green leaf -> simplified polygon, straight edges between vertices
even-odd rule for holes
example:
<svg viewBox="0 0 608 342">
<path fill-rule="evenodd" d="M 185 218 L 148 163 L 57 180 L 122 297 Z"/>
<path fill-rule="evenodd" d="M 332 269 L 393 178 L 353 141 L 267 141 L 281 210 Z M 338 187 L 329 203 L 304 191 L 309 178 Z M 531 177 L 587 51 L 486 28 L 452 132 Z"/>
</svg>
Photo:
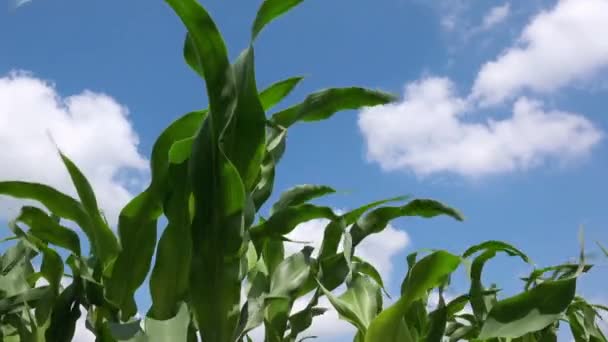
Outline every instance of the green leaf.
<svg viewBox="0 0 608 342">
<path fill-rule="evenodd" d="M 267 88 L 262 91 L 259 96 L 263 107 L 265 111 L 267 111 L 272 108 L 290 94 L 295 87 L 303 80 L 303 77 L 293 77 L 275 83 L 271 85 Z"/>
<path fill-rule="evenodd" d="M 489 310 L 486 300 L 485 289 L 481 280 L 482 272 L 486 262 L 495 257 L 498 252 L 503 252 L 511 256 L 517 256 L 527 263 L 531 262 L 527 255 L 513 246 L 504 242 L 491 240 L 471 247 L 463 254 L 463 257 L 468 257 L 478 252 L 483 252 L 473 260 L 470 273 L 471 285 L 469 295 L 471 306 L 476 317 L 480 321 L 484 321 Z"/>
<path fill-rule="evenodd" d="M 425 337 L 424 342 L 441 342 L 446 330 L 447 321 L 448 317 L 448 311 L 443 296 L 441 289 L 439 292 L 439 303 L 437 309 L 429 314 L 429 322 L 428 331 Z"/>
<path fill-rule="evenodd" d="M 219 30 L 206 10 L 196 0 L 165 0 L 180 18 L 188 31 L 188 37 L 185 52 L 187 62 L 203 75 L 207 86 L 207 91 L 209 98 L 209 109 L 212 119 L 212 131 L 219 135 L 230 119 L 235 105 L 235 87 L 234 76 L 231 69 L 225 44 Z"/>
<path fill-rule="evenodd" d="M 444 251 L 439 251 L 431 254 L 415 264 L 404 287 L 404 292 L 401 298 L 393 305 L 380 313 L 371 323 L 364 341 L 371 342 L 379 341 L 394 342 L 412 341 L 411 333 L 402 317 L 414 302 L 424 297 L 427 291 L 439 285 L 457 268 L 460 263 L 460 258 Z"/>
<path fill-rule="evenodd" d="M 147 317 L 144 321 L 145 332 L 147 337 L 147 342 L 164 342 L 169 341 L 182 342 L 186 342 L 188 337 L 188 329 L 190 322 L 190 314 L 186 304 L 182 304 L 177 314 L 172 318 L 165 320 L 157 320 Z"/>
<path fill-rule="evenodd" d="M 266 25 L 291 9 L 303 1 L 304 0 L 265 0 L 262 4 L 257 13 L 252 29 L 252 40 L 254 40 Z"/>
<path fill-rule="evenodd" d="M 511 256 L 519 256 L 523 261 L 527 263 L 531 263 L 531 261 L 527 255 L 518 249 L 511 245 L 502 241 L 490 240 L 477 245 L 473 246 L 469 248 L 463 253 L 463 257 L 466 258 L 480 251 L 490 250 L 495 252 L 501 251 L 506 253 Z"/>
<path fill-rule="evenodd" d="M 10 182 L 0 182 L 0 194 L 22 199 L 29 199 L 39 202 L 47 208 L 53 214 L 65 219 L 76 222 L 92 242 L 95 240 L 88 216 L 81 204 L 75 199 L 58 191 L 51 187 L 41 184 L 16 181 Z"/>
<path fill-rule="evenodd" d="M 309 204 L 304 204 L 292 207 L 288 207 L 275 213 L 269 217 L 267 221 L 257 226 L 250 229 L 250 233 L 253 238 L 267 237 L 272 236 L 276 237 L 290 233 L 297 225 L 310 220 L 322 218 L 331 219 L 335 219 L 336 216 L 332 209 L 328 207 L 317 206 Z"/>
<path fill-rule="evenodd" d="M 147 342 L 147 337 L 142 329 L 141 324 L 141 320 L 136 320 L 134 321 L 130 321 L 125 323 L 107 322 L 107 326 L 113 339 L 117 341 L 124 342 Z"/>
<path fill-rule="evenodd" d="M 169 151 L 169 159 L 170 163 L 175 164 L 180 164 L 186 161 L 190 156 L 192 148 L 192 145 L 194 141 L 194 136 L 176 141 L 171 147 Z"/>
<path fill-rule="evenodd" d="M 388 296 L 388 292 L 386 292 L 383 280 L 379 272 L 373 265 L 362 259 L 354 255 L 352 259 L 354 262 L 354 270 L 357 272 L 368 276 L 376 282 L 385 292 Z"/>
<path fill-rule="evenodd" d="M 324 230 L 324 235 L 321 247 L 319 253 L 319 259 L 323 259 L 333 255 L 336 253 L 342 235 L 346 227 L 349 226 L 359 219 L 365 212 L 379 206 L 389 202 L 405 200 L 408 197 L 402 196 L 398 197 L 392 198 L 373 202 L 357 208 L 346 213 L 335 219 L 328 224 Z"/>
<path fill-rule="evenodd" d="M 479 339 L 488 339 L 497 337 L 516 338 L 531 332 L 543 329 L 558 320 L 574 298 L 576 287 L 576 277 L 552 282 L 545 282 L 532 289 L 510 298 L 497 302 L 489 313 L 480 333 Z"/>
<path fill-rule="evenodd" d="M 82 205 L 88 216 L 90 224 L 90 228 L 93 238 L 91 242 L 94 252 L 102 262 L 104 270 L 113 263 L 120 249 L 118 242 L 114 234 L 102 216 L 97 203 L 92 187 L 86 178 L 74 163 L 66 156 L 63 153 L 59 152 L 62 160 L 69 173 L 81 201 Z"/>
<path fill-rule="evenodd" d="M 365 107 L 390 103 L 396 99 L 393 95 L 383 92 L 356 87 L 351 87 L 347 88 L 333 88 L 317 92 L 310 95 L 301 103 L 286 109 L 273 115 L 272 120 L 275 124 L 280 125 L 286 128 L 299 121 L 303 121 L 307 122 L 323 120 L 328 118 L 338 111 L 359 109 Z"/>
<path fill-rule="evenodd" d="M 49 286 L 41 286 L 43 287 L 32 288 L 15 295 L 8 296 L 0 299 L 0 315 L 6 315 L 12 313 L 16 311 L 20 311 L 24 306 L 31 307 L 36 307 L 38 301 L 42 300 L 48 296 L 51 290 Z"/>
<path fill-rule="evenodd" d="M 37 238 L 41 240 L 69 250 L 77 255 L 81 254 L 79 237 L 75 232 L 68 228 L 59 224 L 39 208 L 33 207 L 25 206 L 21 208 L 21 212 L 17 220 L 24 223 L 30 227 L 29 233 Z"/>
<path fill-rule="evenodd" d="M 45 335 L 47 341 L 68 342 L 72 341 L 74 334 L 77 320 L 78 320 L 81 314 L 80 309 L 80 283 L 76 280 L 64 290 L 57 299 L 57 300 L 52 311 L 50 323 Z"/>
<path fill-rule="evenodd" d="M 306 184 L 296 186 L 282 193 L 278 201 L 274 203 L 270 211 L 271 215 L 276 212 L 287 208 L 288 207 L 295 206 L 306 203 L 311 200 L 328 194 L 335 193 L 333 188 L 327 186 Z"/>
<path fill-rule="evenodd" d="M 222 147 L 227 157 L 238 171 L 245 186 L 246 191 L 252 190 L 258 177 L 265 152 L 266 117 L 259 98 L 256 83 L 254 67 L 254 49 L 250 46 L 238 58 L 233 66 L 234 74 L 236 78 L 237 98 L 237 105 L 230 123 L 222 135 L 221 139 Z"/>
<path fill-rule="evenodd" d="M 173 165 L 170 169 L 171 191 L 168 195 L 165 204 L 164 212 L 168 220 L 168 224 L 159 241 L 155 263 L 150 280 L 150 289 L 152 300 L 152 307 L 148 316 L 158 320 L 166 320 L 178 314 L 179 305 L 181 301 L 185 300 L 189 287 L 189 281 L 192 253 L 192 242 L 190 232 L 190 214 L 188 204 L 190 196 L 190 185 L 188 181 L 188 171 L 187 164 Z"/>
<path fill-rule="evenodd" d="M 367 236 L 382 231 L 388 224 L 392 220 L 399 217 L 408 216 L 418 216 L 426 218 L 430 218 L 440 215 L 446 215 L 462 222 L 463 218 L 458 211 L 439 202 L 428 199 L 416 199 L 403 206 L 397 207 L 383 207 L 375 209 L 357 221 L 355 225 L 352 227 L 351 232 L 353 239 L 353 246 L 357 245 Z"/>
<path fill-rule="evenodd" d="M 311 272 L 311 260 L 310 256 L 314 248 L 306 246 L 299 252 L 292 255 L 281 262 L 277 267 L 275 271 L 271 276 L 270 289 L 270 296 L 278 297 L 285 296 L 289 296 L 306 282 Z"/>
<path fill-rule="evenodd" d="M 241 263 L 247 246 L 244 239 L 244 213 L 246 199 L 245 186 L 237 168 L 231 162 L 223 150 L 223 132 L 228 129 L 237 104 L 236 88 L 234 74 L 228 59 L 225 44 L 215 24 L 205 9 L 193 0 L 167 0 L 188 29 L 190 51 L 194 53 L 194 59 L 188 57 L 188 50 L 185 51 L 187 61 L 203 73 L 209 99 L 209 115 L 195 138 L 189 163 L 189 177 L 191 181 L 194 198 L 194 215 L 191 232 L 193 240 L 192 266 L 190 274 L 190 288 L 195 288 L 200 290 L 190 292 L 191 304 L 196 316 L 202 339 L 209 342 L 221 342 L 230 340 L 235 332 L 238 325 L 241 281 Z"/>
<path fill-rule="evenodd" d="M 269 274 L 274 274 L 275 269 L 277 268 L 280 263 L 284 261 L 285 257 L 284 245 L 282 241 L 273 239 L 265 239 L 262 251 L 262 255 L 263 261 Z"/>
<path fill-rule="evenodd" d="M 382 303 L 379 285 L 366 276 L 360 275 L 355 275 L 348 287 L 347 291 L 338 297 L 334 296 L 331 292 L 326 289 L 319 283 L 320 287 L 340 316 L 343 319 L 354 325 L 363 336 L 365 334 L 369 325 L 381 309 Z"/>
<path fill-rule="evenodd" d="M 119 218 L 119 230 L 120 240 L 123 248 L 114 264 L 112 276 L 107 286 L 107 295 L 109 299 L 121 308 L 126 316 L 134 316 L 133 296 L 136 290 L 143 282 L 150 268 L 156 242 L 157 226 L 157 219 L 161 215 L 163 202 L 168 193 L 171 189 L 169 177 L 170 164 L 168 155 L 171 147 L 175 142 L 192 136 L 196 133 L 207 114 L 207 111 L 195 111 L 186 114 L 176 120 L 163 131 L 154 144 L 151 157 L 151 182 L 147 189 L 128 203 L 122 211 Z"/>
</svg>

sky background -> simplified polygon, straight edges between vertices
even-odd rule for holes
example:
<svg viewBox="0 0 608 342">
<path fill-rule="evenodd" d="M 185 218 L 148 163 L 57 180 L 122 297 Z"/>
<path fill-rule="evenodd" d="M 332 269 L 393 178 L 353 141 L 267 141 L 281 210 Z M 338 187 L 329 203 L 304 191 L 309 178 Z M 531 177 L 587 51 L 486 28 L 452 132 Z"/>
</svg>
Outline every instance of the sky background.
<svg viewBox="0 0 608 342">
<path fill-rule="evenodd" d="M 309 0 L 264 30 L 256 44 L 257 81 L 260 88 L 297 74 L 307 77 L 282 106 L 301 100 L 309 92 L 328 87 L 358 85 L 386 90 L 401 96 L 396 104 L 355 112 L 344 112 L 323 123 L 297 125 L 289 133 L 287 152 L 279 167 L 275 188 L 279 192 L 299 183 L 328 184 L 342 192 L 319 202 L 343 210 L 382 198 L 404 195 L 436 198 L 463 211 L 467 221 L 460 223 L 446 218 L 398 220 L 359 249 L 360 254 L 376 262 L 395 293 L 405 272 L 405 255 L 420 248 L 444 248 L 459 254 L 472 244 L 492 239 L 509 241 L 529 254 L 537 265 L 550 265 L 577 258 L 579 226 L 584 226 L 588 252 L 598 256 L 594 241 L 608 242 L 608 212 L 606 208 L 608 149 L 606 142 L 608 95 L 608 0 L 511 1 L 335 0 Z M 116 1 L 36 0 L 27 2 L 7 2 L 0 9 L 0 178 L 46 182 L 70 193 L 75 193 L 46 132 L 82 168 L 95 187 L 104 211 L 114 222 L 121 206 L 148 181 L 148 159 L 154 139 L 170 122 L 186 112 L 206 107 L 204 83 L 184 64 L 181 52 L 185 30 L 163 0 Z M 250 24 L 261 1 L 212 0 L 203 3 L 219 25 L 233 59 L 248 44 Z M 516 259 L 498 258 L 490 263 L 484 276 L 486 284 L 499 282 L 508 296 L 520 289 L 518 278 L 530 269 Z M 608 303 L 606 262 L 598 258 L 596 271 L 582 279 L 579 291 L 595 301 Z M 330 314 L 314 327 L 322 341 L 346 341 L 351 330 Z M 324 222 L 311 220 L 291 236 L 309 241 L 318 238 Z M 3 198 L 0 202 L 0 223 L 15 214 L 20 203 Z M 149 307 L 146 288 L 138 293 L 141 313 Z M 455 294 L 466 290 L 457 281 L 450 291 Z M 89 341 L 83 331 L 79 341 Z"/>
</svg>

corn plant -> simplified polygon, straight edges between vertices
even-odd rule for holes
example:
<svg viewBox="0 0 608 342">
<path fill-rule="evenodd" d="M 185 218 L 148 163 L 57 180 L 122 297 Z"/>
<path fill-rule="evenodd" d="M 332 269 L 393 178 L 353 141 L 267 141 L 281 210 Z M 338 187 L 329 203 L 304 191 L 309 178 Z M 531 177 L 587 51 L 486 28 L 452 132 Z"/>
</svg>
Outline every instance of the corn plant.
<svg viewBox="0 0 608 342">
<path fill-rule="evenodd" d="M 175 120 L 158 137 L 151 152 L 151 183 L 121 210 L 116 234 L 102 214 L 90 183 L 68 156 L 58 152 L 77 191 L 77 199 L 43 184 L 14 181 L 0 181 L 0 194 L 38 202 L 43 208 L 25 206 L 9 226 L 17 243 L 2 255 L 0 289 L 0 341 L 71 341 L 78 319 L 83 319 L 98 341 L 191 341 L 218 342 L 251 341 L 250 331 L 263 328 L 265 342 L 301 342 L 314 319 L 327 310 L 319 306 L 319 299 L 325 295 L 341 317 L 357 328 L 356 342 L 439 341 L 443 339 L 500 340 L 551 330 L 563 316 L 589 320 L 586 303 L 574 297 L 576 277 L 581 271 L 540 283 L 542 272 L 519 297 L 497 301 L 495 288 L 486 289 L 480 282 L 482 265 L 500 251 L 528 259 L 516 249 L 498 241 L 474 246 L 461 256 L 438 250 L 417 261 L 417 253 L 408 257 L 409 270 L 403 282 L 400 298 L 384 309 L 384 283 L 375 266 L 357 256 L 357 246 L 369 236 L 380 232 L 394 219 L 413 216 L 428 218 L 445 215 L 462 221 L 460 212 L 435 200 L 398 197 L 373 202 L 343 213 L 310 201 L 335 192 L 330 186 L 305 184 L 289 188 L 271 205 L 267 203 L 274 189 L 275 169 L 286 149 L 287 133 L 291 125 L 328 119 L 338 112 L 389 103 L 395 99 L 391 94 L 358 87 L 324 89 L 310 95 L 301 102 L 279 111 L 272 110 L 303 80 L 300 76 L 282 80 L 259 92 L 255 75 L 254 42 L 266 25 L 301 2 L 297 0 L 264 0 L 252 25 L 250 45 L 231 64 L 222 36 L 206 10 L 196 0 L 166 0 L 187 29 L 183 52 L 186 63 L 205 81 L 209 109 L 192 111 Z M 307 246 L 294 255 L 285 255 L 286 236 L 302 222 L 322 218 L 328 221 L 319 251 Z M 451 275 L 468 257 L 481 252 L 472 262 L 470 292 L 447 303 L 442 295 Z M 142 319 L 133 295 L 149 275 L 151 306 Z M 439 291 L 439 306 L 428 313 L 426 303 L 432 290 Z M 294 301 L 305 296 L 310 299 L 306 308 L 294 313 Z M 88 253 L 75 229 L 80 229 L 87 239 Z M 37 270 L 31 261 L 37 254 L 43 260 Z M 463 317 L 462 309 L 469 303 L 474 312 Z M 165 223 L 160 238 L 155 234 L 160 223 Z M 335 294 L 338 288 L 345 288 L 343 294 Z M 67 251 L 65 258 L 56 248 Z"/>
</svg>

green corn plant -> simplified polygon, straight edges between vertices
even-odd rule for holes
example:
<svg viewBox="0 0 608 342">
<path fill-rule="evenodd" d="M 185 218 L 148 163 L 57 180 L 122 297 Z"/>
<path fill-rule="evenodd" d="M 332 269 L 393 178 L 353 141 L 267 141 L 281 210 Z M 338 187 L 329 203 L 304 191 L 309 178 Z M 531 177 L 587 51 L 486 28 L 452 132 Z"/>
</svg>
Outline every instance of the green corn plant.
<svg viewBox="0 0 608 342">
<path fill-rule="evenodd" d="M 154 145 L 151 158 L 151 180 L 149 186 L 126 205 L 120 213 L 116 235 L 101 212 L 92 188 L 82 172 L 65 154 L 59 153 L 77 191 L 78 199 L 43 184 L 14 181 L 0 181 L 0 194 L 36 201 L 47 210 L 26 206 L 9 226 L 20 242 L 43 256 L 41 270 L 33 273 L 45 278 L 49 285 L 42 287 L 31 286 L 6 295 L 10 303 L 34 315 L 33 319 L 18 318 L 19 323 L 27 322 L 36 337 L 17 327 L 10 332 L 23 340 L 70 341 L 82 306 L 86 311 L 87 327 L 102 341 L 128 340 L 165 341 L 194 340 L 199 336 L 204 342 L 248 341 L 248 333 L 257 327 L 264 326 L 266 341 L 295 341 L 324 310 L 317 305 L 318 299 L 346 282 L 373 291 L 379 301 L 382 281 L 374 267 L 355 255 L 356 246 L 368 236 L 382 231 L 390 221 L 399 217 L 448 215 L 461 220 L 457 211 L 433 200 L 420 199 L 388 207 L 387 202 L 405 202 L 405 197 L 374 202 L 343 214 L 337 214 L 330 208 L 310 204 L 311 200 L 335 192 L 330 187 L 310 185 L 297 186 L 283 193 L 264 219 L 258 214 L 272 193 L 276 166 L 285 151 L 288 128 L 294 124 L 328 119 L 336 112 L 389 103 L 395 99 L 391 94 L 357 87 L 327 89 L 309 95 L 300 103 L 274 113 L 270 112 L 303 78 L 294 76 L 258 92 L 255 76 L 253 43 L 265 26 L 302 1 L 266 0 L 260 7 L 252 28 L 250 46 L 231 64 L 222 37 L 207 11 L 195 0 L 166 0 L 188 30 L 183 50 L 186 62 L 206 83 L 209 108 L 191 112 L 179 118 L 163 131 Z M 328 219 L 322 247 L 314 257 L 310 246 L 286 258 L 283 245 L 286 236 L 301 223 L 318 218 Z M 143 321 L 136 319 L 137 307 L 134 294 L 149 273 L 152 305 Z M 292 314 L 294 300 L 312 294 L 312 300 L 304 310 Z M 85 255 L 74 226 L 80 229 L 88 241 L 90 253 Z M 156 230 L 162 216 L 167 223 L 157 244 Z M 17 314 L 11 306 L 1 307 L 2 318 Z M 55 251 L 56 246 L 68 252 L 65 260 Z M 32 302 L 29 293 L 39 294 L 43 299 Z M 28 272 L 16 271 L 21 277 Z"/>
<path fill-rule="evenodd" d="M 205 82 L 209 108 L 184 114 L 168 126 L 156 139 L 150 160 L 151 176 L 149 185 L 122 209 L 115 232 L 100 211 L 93 189 L 83 174 L 65 154 L 59 153 L 78 195 L 77 199 L 43 184 L 14 181 L 0 181 L 0 194 L 38 202 L 44 209 L 25 205 L 17 217 L 8 224 L 14 236 L 1 243 L 14 243 L 0 258 L 0 341 L 72 341 L 77 320 L 83 319 L 98 341 L 192 341 L 217 342 L 250 341 L 253 329 L 263 329 L 265 342 L 296 342 L 304 339 L 315 318 L 326 313 L 318 301 L 324 296 L 343 319 L 357 328 L 355 342 L 450 341 L 555 341 L 560 324 L 568 324 L 576 341 L 607 341 L 598 324 L 603 306 L 590 304 L 576 294 L 576 277 L 592 268 L 584 262 L 534 269 L 525 280 L 523 293 L 499 300 L 499 288 L 482 284 L 484 264 L 501 252 L 531 264 L 526 254 L 506 243 L 492 240 L 471 247 L 461 255 L 436 250 L 419 259 L 418 252 L 407 256 L 408 271 L 403 280 L 399 297 L 386 306 L 385 285 L 375 266 L 357 256 L 357 248 L 368 236 L 382 232 L 393 219 L 414 216 L 428 218 L 443 215 L 462 221 L 460 212 L 435 200 L 398 197 L 372 202 L 343 213 L 312 203 L 316 199 L 336 192 L 331 186 L 304 184 L 287 189 L 271 204 L 276 168 L 286 150 L 288 130 L 292 125 L 328 119 L 338 112 L 389 103 L 396 98 L 384 92 L 356 87 L 326 89 L 311 94 L 301 102 L 279 111 L 272 110 L 302 81 L 301 77 L 286 78 L 258 92 L 255 74 L 254 41 L 268 24 L 303 0 L 264 0 L 252 25 L 250 45 L 231 63 L 222 36 L 209 14 L 196 0 L 165 0 L 187 29 L 183 52 L 185 61 Z M 296 254 L 286 255 L 287 236 L 301 223 L 314 219 L 327 220 L 320 249 L 305 246 Z M 450 300 L 446 294 L 452 274 L 462 265 L 468 265 L 469 291 Z M 141 319 L 134 295 L 149 276 L 151 306 Z M 309 304 L 295 313 L 294 302 L 305 297 Z M 435 309 L 428 305 L 433 292 L 439 297 Z M 164 226 L 160 238 L 156 233 L 161 222 Z M 82 245 L 78 228 L 88 241 Z"/>
</svg>

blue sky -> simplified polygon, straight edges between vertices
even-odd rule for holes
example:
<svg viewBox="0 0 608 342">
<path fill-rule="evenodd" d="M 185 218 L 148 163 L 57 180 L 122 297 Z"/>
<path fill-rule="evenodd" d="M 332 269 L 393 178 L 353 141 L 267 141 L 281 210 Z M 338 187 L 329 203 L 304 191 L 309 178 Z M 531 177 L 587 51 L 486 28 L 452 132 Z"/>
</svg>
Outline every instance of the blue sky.
<svg viewBox="0 0 608 342">
<path fill-rule="evenodd" d="M 437 1 L 430 3 L 420 0 L 309 0 L 265 30 L 256 44 L 257 79 L 260 87 L 297 74 L 307 78 L 285 103 L 294 103 L 312 91 L 331 86 L 359 85 L 387 90 L 402 96 L 399 104 L 359 112 L 344 112 L 323 123 L 298 125 L 289 132 L 287 153 L 279 168 L 276 190 L 304 183 L 326 184 L 347 192 L 321 201 L 340 209 L 349 208 L 374 200 L 404 194 L 438 199 L 461 210 L 468 219 L 462 224 L 444 218 L 396 220 L 389 232 L 379 236 L 363 251 L 384 264 L 395 289 L 404 273 L 404 255 L 419 248 L 445 248 L 460 253 L 469 245 L 491 239 L 507 240 L 524 250 L 540 265 L 557 264 L 578 255 L 577 229 L 583 224 L 589 251 L 596 240 L 608 243 L 608 211 L 606 207 L 608 149 L 606 142 L 608 96 L 608 47 L 603 35 L 608 28 L 608 0 L 511 1 Z M 60 146 L 82 167 L 98 189 L 110 215 L 147 179 L 146 159 L 157 134 L 178 115 L 207 106 L 203 84 L 186 66 L 181 57 L 184 28 L 163 1 L 138 0 L 93 2 L 34 0 L 16 8 L 9 2 L 0 12 L 0 178 L 45 181 L 73 193 L 44 133 L 49 129 Z M 225 37 L 231 56 L 235 57 L 248 42 L 249 28 L 260 1 L 205 1 Z M 526 267 L 513 260 L 500 258 L 487 267 L 486 281 L 504 284 L 506 293 L 513 293 Z M 589 297 L 608 302 L 606 262 L 600 262 L 594 275 L 583 278 L 580 290 Z M 16 206 L 12 201 L 0 200 L 0 218 L 6 218 Z M 305 232 L 317 232 L 320 223 L 311 222 Z M 145 291 L 139 295 L 144 312 L 148 304 Z"/>
</svg>

